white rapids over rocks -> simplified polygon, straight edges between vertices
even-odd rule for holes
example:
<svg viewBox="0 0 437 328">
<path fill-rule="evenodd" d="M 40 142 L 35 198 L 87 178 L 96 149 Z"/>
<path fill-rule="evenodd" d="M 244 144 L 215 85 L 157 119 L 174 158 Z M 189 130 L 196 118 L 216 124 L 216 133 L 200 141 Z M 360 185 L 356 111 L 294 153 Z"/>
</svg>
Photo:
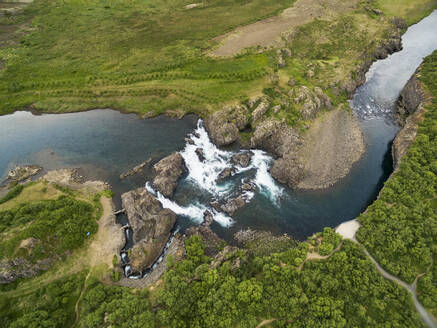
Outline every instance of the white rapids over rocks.
<svg viewBox="0 0 437 328">
<path fill-rule="evenodd" d="M 233 165 L 231 159 L 236 152 L 221 150 L 211 142 L 207 132 L 203 126 L 202 120 L 199 120 L 195 131 L 187 137 L 192 140 L 187 142 L 184 149 L 180 153 L 185 162 L 188 172 L 185 182 L 190 184 L 194 188 L 202 191 L 211 196 L 211 199 L 218 200 L 224 202 L 228 199 L 240 195 L 247 203 L 251 201 L 257 191 L 272 201 L 275 205 L 279 206 L 279 202 L 284 190 L 272 178 L 268 171 L 273 159 L 263 151 L 259 150 L 250 150 L 253 154 L 250 165 L 244 168 L 237 165 Z M 233 219 L 226 214 L 211 207 L 210 204 L 203 204 L 198 201 L 193 201 L 189 206 L 182 206 L 153 189 L 152 185 L 147 181 L 146 186 L 147 190 L 157 197 L 163 207 L 171 210 L 177 214 L 189 218 L 197 224 L 203 223 L 205 211 L 209 211 L 212 215 L 214 221 L 224 227 L 230 227 L 234 223 Z M 251 178 L 232 179 L 234 180 L 218 183 L 220 173 L 226 168 L 233 169 L 232 177 L 251 170 L 255 170 L 255 175 Z M 241 191 L 236 196 L 235 191 L 238 183 L 241 187 L 245 182 L 256 186 L 256 190 L 252 191 L 249 190 Z M 200 159 L 196 150 L 201 149 L 203 158 Z"/>
</svg>

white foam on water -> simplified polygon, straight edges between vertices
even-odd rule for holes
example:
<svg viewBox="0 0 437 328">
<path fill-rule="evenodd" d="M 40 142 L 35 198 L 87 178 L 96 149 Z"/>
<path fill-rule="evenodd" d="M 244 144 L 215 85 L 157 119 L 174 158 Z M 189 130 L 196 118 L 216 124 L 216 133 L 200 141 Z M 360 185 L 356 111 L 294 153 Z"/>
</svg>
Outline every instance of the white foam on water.
<svg viewBox="0 0 437 328">
<path fill-rule="evenodd" d="M 213 220 L 220 224 L 221 226 L 226 227 L 230 227 L 234 222 L 230 217 L 225 215 L 224 213 L 218 212 L 208 207 L 198 203 L 192 204 L 186 207 L 181 206 L 174 201 L 171 200 L 162 195 L 161 193 L 156 191 L 151 187 L 149 182 L 146 183 L 146 188 L 150 193 L 154 195 L 161 204 L 163 208 L 172 210 L 175 214 L 187 217 L 196 223 L 201 224 L 204 220 L 204 215 L 206 210 L 210 211 L 213 217 Z"/>
<path fill-rule="evenodd" d="M 234 176 L 250 170 L 256 170 L 255 177 L 251 180 L 247 181 L 242 179 L 241 183 L 246 182 L 256 184 L 258 190 L 272 201 L 275 205 L 279 206 L 279 201 L 284 189 L 276 184 L 276 183 L 268 172 L 273 159 L 263 151 L 259 150 L 251 150 L 253 154 L 250 165 L 244 168 L 240 166 L 233 166 L 231 159 L 235 152 L 221 150 L 212 143 L 207 132 L 203 126 L 203 121 L 199 119 L 196 130 L 188 137 L 192 140 L 186 143 L 185 147 L 180 153 L 184 160 L 188 170 L 188 174 L 186 180 L 195 187 L 207 192 L 216 199 L 224 201 L 235 191 L 235 180 L 227 181 L 224 183 L 218 183 L 218 178 L 220 174 L 224 169 L 229 168 L 234 170 Z M 171 210 L 177 214 L 189 218 L 198 224 L 202 223 L 204 219 L 204 214 L 207 209 L 212 214 L 214 221 L 225 227 L 230 227 L 234 222 L 230 217 L 223 213 L 211 208 L 209 204 L 205 205 L 195 202 L 186 207 L 180 205 L 164 196 L 153 189 L 148 182 L 146 185 L 147 190 L 157 197 L 163 207 Z M 255 192 L 251 191 L 243 191 L 242 195 L 247 204 L 255 196 Z M 202 152 L 203 160 L 201 160 L 196 152 L 199 148 Z"/>
<path fill-rule="evenodd" d="M 161 204 L 163 208 L 169 209 L 178 215 L 186 216 L 193 220 L 195 223 L 199 224 L 203 222 L 204 213 L 207 208 L 201 204 L 192 204 L 187 207 L 180 206 L 175 202 L 167 198 L 160 193 L 156 191 L 151 187 L 149 181 L 146 184 L 146 189 L 152 194 L 156 197 Z"/>
<path fill-rule="evenodd" d="M 212 210 L 213 220 L 220 224 L 222 226 L 227 228 L 232 226 L 234 223 L 234 221 L 230 217 L 225 214 L 221 212 L 218 212 L 214 210 Z"/>
<path fill-rule="evenodd" d="M 273 159 L 263 151 L 259 150 L 251 150 L 254 154 L 252 160 L 252 164 L 257 170 L 254 182 L 258 187 L 262 193 L 266 196 L 274 203 L 279 206 L 279 200 L 282 195 L 284 191 L 282 187 L 278 186 L 270 174 L 269 170 L 272 160 Z"/>
<path fill-rule="evenodd" d="M 193 144 L 187 143 L 183 151 L 180 153 L 184 159 L 189 173 L 186 179 L 196 186 L 206 190 L 213 195 L 225 195 L 229 190 L 230 185 L 220 185 L 216 182 L 220 173 L 226 168 L 231 168 L 230 158 L 234 153 L 220 150 L 211 142 L 207 133 L 202 124 L 202 120 L 199 120 L 195 132 L 189 135 L 190 138 L 193 142 Z M 201 161 L 196 153 L 196 149 L 202 149 L 204 158 L 204 161 Z"/>
</svg>

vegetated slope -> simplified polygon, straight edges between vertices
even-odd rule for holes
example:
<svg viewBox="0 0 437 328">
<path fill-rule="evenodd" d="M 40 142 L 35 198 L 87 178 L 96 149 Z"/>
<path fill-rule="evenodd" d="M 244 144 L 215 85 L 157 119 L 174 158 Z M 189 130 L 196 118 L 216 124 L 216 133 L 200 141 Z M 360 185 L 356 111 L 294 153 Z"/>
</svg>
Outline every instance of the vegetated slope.
<svg viewBox="0 0 437 328">
<path fill-rule="evenodd" d="M 274 319 L 273 326 L 302 327 L 364 327 L 375 326 L 423 327 L 414 309 L 410 297 L 406 291 L 381 276 L 362 252 L 358 246 L 349 241 L 345 241 L 340 251 L 335 252 L 326 260 L 311 260 L 302 265 L 308 249 L 308 243 L 303 243 L 287 251 L 263 256 L 257 256 L 245 250 L 228 251 L 221 261 L 213 260 L 204 255 L 204 246 L 199 238 L 193 237 L 186 242 L 187 257 L 183 262 L 175 263 L 165 275 L 163 287 L 153 292 L 152 303 L 157 311 L 153 322 L 147 310 L 143 321 L 140 317 L 141 311 L 127 305 L 132 302 L 133 296 L 127 294 L 115 301 L 109 288 L 97 284 L 89 289 L 84 299 L 81 326 L 86 327 L 97 327 L 105 325 L 105 312 L 107 323 L 117 327 L 125 320 L 131 324 L 135 323 L 131 318 L 135 318 L 148 327 L 162 326 L 169 327 L 255 327 L 265 319 Z M 319 252 L 335 249 L 341 239 L 328 229 L 324 235 L 326 245 Z M 137 302 L 141 304 L 137 309 L 146 309 L 149 302 L 144 293 L 136 295 Z M 117 301 L 123 312 L 114 308 Z M 95 302 L 96 296 L 101 302 Z"/>
<path fill-rule="evenodd" d="M 11 283 L 22 278 L 29 278 L 49 269 L 53 264 L 61 259 L 66 259 L 67 255 L 84 244 L 86 239 L 97 231 L 96 219 L 100 217 L 101 212 L 99 200 L 100 195 L 84 195 L 78 191 L 74 191 L 67 188 L 41 181 L 15 187 L 0 201 L 0 283 Z"/>
<path fill-rule="evenodd" d="M 185 10 L 186 1 L 165 2 L 136 0 L 127 2 L 116 0 L 108 2 L 61 0 L 56 1 L 40 0 L 27 7 L 23 15 L 0 18 L 0 31 L 8 30 L 11 26 L 23 26 L 11 35 L 12 43 L 4 43 L 0 51 L 0 95 L 0 114 L 29 107 L 46 111 L 59 112 L 108 107 L 133 111 L 146 115 L 155 115 L 163 112 L 178 115 L 188 112 L 204 114 L 232 101 L 242 101 L 254 95 L 264 94 L 270 96 L 276 91 L 275 101 L 282 107 L 276 114 L 281 118 L 286 116 L 288 124 L 302 119 L 301 105 L 293 103 L 294 94 L 286 95 L 290 88 L 287 83 L 291 76 L 299 85 L 318 86 L 327 91 L 335 104 L 346 99 L 342 90 L 348 81 L 356 75 L 362 63 L 372 51 L 392 35 L 393 27 L 389 17 L 374 14 L 372 1 L 361 1 L 355 10 L 344 16 L 335 14 L 328 20 L 315 20 L 300 31 L 290 36 L 286 46 L 291 50 L 290 57 L 279 63 L 275 49 L 259 53 L 253 49 L 237 57 L 226 59 L 211 59 L 205 53 L 217 43 L 212 38 L 240 26 L 277 14 L 282 10 L 293 5 L 293 0 L 270 1 L 232 2 L 224 0 L 203 3 L 198 7 Z M 308 50 L 298 45 L 310 44 Z M 24 30 L 29 34 L 22 36 Z M 314 33 L 308 34 L 314 28 Z"/>
<path fill-rule="evenodd" d="M 260 81 L 269 65 L 267 55 L 249 56 L 235 60 L 213 61 L 200 55 L 204 49 L 211 46 L 210 39 L 237 26 L 273 15 L 293 4 L 293 0 L 237 2 L 224 0 L 203 2 L 201 7 L 190 9 L 183 8 L 190 2 L 180 0 L 170 2 L 137 0 L 133 1 L 56 1 L 40 0 L 27 7 L 25 13 L 26 17 L 33 18 L 30 33 L 21 39 L 19 46 L 2 49 L 0 55 L 6 66 L 0 77 L 0 98 L 2 102 L 2 113 L 32 104 L 36 107 L 54 111 L 73 110 L 105 105 L 144 113 L 156 109 L 183 108 L 191 104 L 213 104 L 219 101 L 225 101 L 242 94 L 244 90 L 253 89 Z M 20 16 L 1 19 L 4 25 L 13 24 Z M 228 86 L 223 89 L 223 82 L 228 82 Z"/>
<path fill-rule="evenodd" d="M 93 272 L 84 286 L 85 272 L 67 276 L 27 291 L 2 294 L 0 305 L 0 311 L 3 319 L 0 326 L 13 327 L 28 327 L 37 322 L 37 327 L 43 326 L 64 327 L 74 322 L 74 306 L 78 301 L 79 327 L 197 327 L 254 327 L 269 318 L 273 327 L 353 327 L 387 326 L 406 327 L 424 327 L 414 308 L 410 295 L 402 288 L 381 276 L 370 261 L 354 242 L 348 241 L 341 242 L 341 238 L 328 228 L 309 243 L 301 243 L 285 251 L 256 255 L 259 250 L 225 248 L 218 258 L 209 258 L 204 252 L 205 247 L 200 237 L 192 237 L 186 241 L 186 258 L 181 262 L 173 263 L 170 259 L 170 268 L 165 274 L 163 283 L 156 288 L 140 291 L 101 283 L 102 274 Z M 19 307 L 9 306 L 19 300 Z M 84 293 L 79 300 L 81 289 Z"/>
<path fill-rule="evenodd" d="M 368 208 L 367 212 L 359 217 L 362 226 L 358 232 L 358 239 L 384 268 L 408 283 L 412 283 L 418 275 L 426 272 L 432 264 L 429 274 L 419 280 L 418 287 L 419 300 L 436 315 L 437 301 L 437 276 L 435 266 L 437 258 L 437 203 L 436 199 L 437 189 L 437 51 L 426 59 L 419 70 L 418 77 L 432 97 L 432 102 L 427 106 L 424 121 L 420 123 L 416 139 L 403 158 L 399 169 L 385 185 L 377 201 Z"/>
</svg>

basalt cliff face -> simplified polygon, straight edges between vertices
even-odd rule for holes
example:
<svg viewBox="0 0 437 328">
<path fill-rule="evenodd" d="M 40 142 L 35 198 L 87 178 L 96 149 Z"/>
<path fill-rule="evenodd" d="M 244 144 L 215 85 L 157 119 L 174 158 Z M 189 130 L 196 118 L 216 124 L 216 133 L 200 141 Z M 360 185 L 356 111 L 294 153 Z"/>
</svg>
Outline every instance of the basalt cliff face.
<svg viewBox="0 0 437 328">
<path fill-rule="evenodd" d="M 402 91 L 398 99 L 396 112 L 395 114 L 402 128 L 399 132 L 394 140 L 392 148 L 393 163 L 396 170 L 399 167 L 402 157 L 406 154 L 408 149 L 415 139 L 417 134 L 419 124 L 423 119 L 423 115 L 425 111 L 424 105 L 427 103 L 427 97 L 422 85 L 417 76 L 417 71 L 410 79 Z"/>
</svg>

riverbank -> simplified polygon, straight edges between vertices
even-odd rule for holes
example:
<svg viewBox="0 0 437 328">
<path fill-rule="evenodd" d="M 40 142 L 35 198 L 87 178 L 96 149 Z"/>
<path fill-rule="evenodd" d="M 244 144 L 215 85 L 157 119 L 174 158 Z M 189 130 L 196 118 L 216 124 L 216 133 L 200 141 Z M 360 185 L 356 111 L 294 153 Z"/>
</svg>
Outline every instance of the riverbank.
<svg viewBox="0 0 437 328">
<path fill-rule="evenodd" d="M 435 111 L 435 64 L 437 53 L 427 58 L 416 75 L 426 89 L 432 96 L 432 102 L 427 102 L 428 98 L 420 98 L 425 102 L 412 109 L 413 120 L 417 112 L 424 120 L 415 120 L 419 127 L 411 127 L 414 121 L 407 119 L 406 130 L 399 135 L 403 138 L 408 133 L 407 142 L 411 144 L 402 159 L 398 158 L 397 163 L 398 168 L 381 192 L 377 201 L 368 208 L 366 212 L 358 218 L 362 226 L 358 232 L 357 238 L 384 268 L 407 283 L 413 283 L 417 276 L 427 272 L 428 277 L 432 276 L 434 268 L 429 272 L 428 268 L 433 261 L 434 255 L 432 250 L 435 238 L 427 232 L 429 227 L 435 225 L 435 216 L 432 209 L 432 200 L 435 196 L 436 184 L 435 174 L 430 165 L 434 158 L 432 151 L 433 147 L 430 143 L 435 138 L 434 133 L 430 127 L 434 123 Z M 418 298 L 431 312 L 435 314 L 435 302 L 432 295 L 436 288 L 429 278 L 426 281 L 426 290 L 423 286 L 419 289 Z M 422 97 L 421 88 L 414 88 L 417 92 L 421 92 L 415 96 Z M 412 90 L 408 84 L 405 90 Z M 422 255 L 417 257 L 417 251 Z"/>
</svg>

